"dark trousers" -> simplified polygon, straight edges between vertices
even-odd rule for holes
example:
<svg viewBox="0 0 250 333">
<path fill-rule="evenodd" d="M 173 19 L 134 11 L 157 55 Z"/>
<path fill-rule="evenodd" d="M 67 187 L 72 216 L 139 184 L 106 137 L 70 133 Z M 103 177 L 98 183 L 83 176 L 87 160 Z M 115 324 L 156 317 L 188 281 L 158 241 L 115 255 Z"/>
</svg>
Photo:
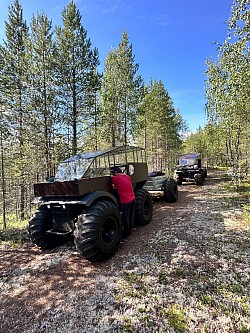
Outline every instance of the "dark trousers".
<svg viewBox="0 0 250 333">
<path fill-rule="evenodd" d="M 135 200 L 130 201 L 132 202 L 126 203 L 121 203 L 122 220 L 123 224 L 123 237 L 126 238 L 127 238 L 129 234 L 130 234 L 134 224 L 135 203 Z"/>
</svg>

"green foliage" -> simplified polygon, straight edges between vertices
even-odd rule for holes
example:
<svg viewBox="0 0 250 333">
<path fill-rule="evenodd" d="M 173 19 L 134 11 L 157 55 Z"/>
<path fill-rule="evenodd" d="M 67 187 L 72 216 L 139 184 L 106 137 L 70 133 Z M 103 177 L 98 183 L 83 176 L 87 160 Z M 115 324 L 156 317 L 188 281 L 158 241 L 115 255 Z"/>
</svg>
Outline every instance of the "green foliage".
<svg viewBox="0 0 250 333">
<path fill-rule="evenodd" d="M 245 204 L 242 206 L 243 210 L 243 215 L 247 222 L 248 223 L 250 224 L 250 206 L 249 204 Z"/>
<path fill-rule="evenodd" d="M 241 329 L 239 331 L 239 333 L 250 333 L 250 328 L 246 326 L 245 326 L 241 327 Z"/>
<path fill-rule="evenodd" d="M 178 110 L 175 110 L 171 97 L 161 81 L 151 81 L 149 86 L 144 86 L 144 95 L 138 110 L 138 122 L 136 140 L 146 149 L 149 163 L 149 168 L 153 170 L 165 170 L 170 171 L 176 162 L 176 153 L 180 151 L 182 142 L 181 137 L 181 131 L 186 127 Z"/>
<path fill-rule="evenodd" d="M 168 309 L 167 314 L 167 315 L 169 322 L 176 332 L 183 333 L 185 332 L 186 326 L 185 314 L 184 311 L 175 304 L 171 307 L 173 308 Z"/>
<path fill-rule="evenodd" d="M 20 212 L 21 218 L 24 218 L 25 200 L 25 165 L 23 162 L 25 158 L 25 142 L 28 141 L 28 128 L 26 120 L 28 119 L 29 106 L 27 102 L 29 100 L 29 96 L 27 88 L 28 82 L 27 53 L 26 43 L 28 36 L 28 28 L 26 23 L 23 18 L 23 12 L 21 4 L 18 0 L 14 0 L 14 4 L 9 7 L 9 22 L 5 22 L 6 26 L 6 41 L 4 41 L 4 46 L 1 50 L 4 61 L 2 71 L 3 79 L 3 83 L 1 86 L 3 105 L 3 110 L 8 114 L 7 123 L 10 128 L 8 140 L 12 140 L 15 144 L 17 150 L 16 152 L 17 158 L 20 162 L 18 168 L 20 176 L 19 178 L 18 193 L 20 196 Z M 6 147 L 6 143 L 3 143 L 2 148 L 2 153 L 5 154 Z"/>
<path fill-rule="evenodd" d="M 225 184 L 224 187 L 225 189 L 232 194 L 229 200 L 229 206 L 241 207 L 243 213 L 242 215 L 244 220 L 248 225 L 250 222 L 250 204 L 249 206 L 250 198 L 250 182 L 246 180 L 246 181 L 241 182 L 239 186 L 239 184 L 234 184 L 233 182 Z"/>
<path fill-rule="evenodd" d="M 42 13 L 37 15 L 37 17 L 33 16 L 31 23 L 30 36 L 28 43 L 28 53 L 30 65 L 30 88 L 31 86 L 30 93 L 31 98 L 30 105 L 30 109 L 34 110 L 29 122 L 30 132 L 33 137 L 28 141 L 36 142 L 38 149 L 31 148 L 33 151 L 34 160 L 40 160 L 40 168 L 36 170 L 37 173 L 41 173 L 47 176 L 52 175 L 54 167 L 53 162 L 53 140 L 57 120 L 56 115 L 55 104 L 57 91 L 55 79 L 56 61 L 56 53 L 55 44 L 53 40 L 53 36 L 52 23 L 45 14 Z"/>
<path fill-rule="evenodd" d="M 0 245 L 8 244 L 10 246 L 14 247 L 18 246 L 22 244 L 29 239 L 27 228 L 27 220 L 21 220 L 16 218 L 16 216 L 12 215 L 8 215 L 7 218 L 7 229 L 5 230 L 0 230 Z M 2 220 L 0 217 L 0 225 L 2 225 Z"/>
<path fill-rule="evenodd" d="M 30 31 L 23 17 L 23 10 L 20 1 L 16 0 L 9 8 L 9 19 L 6 23 L 6 39 L 0 47 L 0 66 L 1 140 L 1 172 L 0 177 L 2 188 L 0 195 L 0 212 L 3 218 L 12 211 L 16 211 L 18 216 L 23 220 L 30 210 L 30 206 L 33 195 L 33 183 L 46 180 L 44 178 L 54 174 L 59 161 L 75 153 L 79 146 L 76 137 L 80 140 L 84 135 L 84 129 L 82 125 L 86 119 L 84 126 L 88 128 L 89 115 L 96 103 L 95 97 L 100 84 L 100 77 L 96 70 L 99 63 L 97 49 L 91 49 L 91 44 L 86 32 L 81 25 L 81 16 L 74 3 L 70 2 L 63 12 L 63 19 L 64 27 L 56 29 L 56 35 L 51 22 L 44 13 L 39 13 L 31 18 Z"/>
<path fill-rule="evenodd" d="M 78 153 L 79 147 L 79 143 L 81 140 L 83 131 L 79 130 L 80 124 L 83 124 L 88 118 L 87 110 L 88 110 L 91 102 L 94 103 L 93 98 L 99 86 L 99 75 L 97 72 L 97 67 L 99 64 L 99 56 L 96 48 L 92 49 L 92 45 L 90 40 L 87 36 L 87 32 L 83 27 L 81 23 L 81 14 L 72 0 L 62 12 L 63 27 L 57 27 L 56 32 L 56 38 L 58 69 L 57 76 L 59 104 L 59 108 L 63 121 L 61 125 L 62 129 L 62 134 L 68 133 L 68 146 L 72 148 L 70 155 Z"/>
<path fill-rule="evenodd" d="M 128 282 L 129 283 L 135 283 L 141 280 L 141 276 L 136 274 L 136 273 L 128 271 L 125 271 L 124 269 L 123 274 L 124 280 Z"/>
<path fill-rule="evenodd" d="M 170 170 L 171 166 L 175 164 L 176 153 L 181 145 L 181 132 L 184 124 L 179 111 L 175 110 L 171 99 L 162 82 L 150 83 L 149 87 L 143 86 L 142 77 L 138 74 L 139 64 L 135 62 L 132 45 L 127 34 L 124 30 L 119 46 L 108 54 L 105 64 L 103 76 L 98 73 L 99 59 L 98 49 L 92 47 L 91 41 L 82 25 L 82 17 L 73 0 L 62 11 L 62 26 L 53 27 L 52 20 L 43 12 L 33 15 L 29 27 L 24 19 L 23 9 L 19 0 L 14 0 L 9 9 L 9 15 L 6 23 L 6 38 L 0 46 L 0 121 L 1 129 L 0 152 L 1 161 L 0 174 L 0 215 L 4 220 L 14 211 L 18 219 L 25 220 L 30 213 L 33 196 L 33 183 L 44 182 L 47 177 L 54 176 L 59 162 L 80 151 L 91 151 L 124 144 L 140 144 L 147 148 L 152 167 Z"/>
<path fill-rule="evenodd" d="M 195 132 L 190 134 L 186 139 L 183 146 L 183 152 L 187 153 L 194 152 L 198 152 L 202 154 L 203 163 L 213 168 L 227 165 L 227 159 L 225 158 L 226 154 L 226 147 L 223 143 L 223 133 L 218 125 L 214 125 L 210 123 L 205 126 L 205 129 L 200 128 Z"/>
<path fill-rule="evenodd" d="M 118 146 L 123 144 L 127 144 L 133 140 L 134 125 L 136 122 L 136 111 L 140 98 L 142 83 L 142 79 L 137 73 L 139 66 L 135 61 L 132 44 L 129 44 L 128 34 L 124 31 L 122 37 L 122 39 L 117 48 L 110 51 L 105 62 L 105 65 L 101 90 L 101 101 L 103 113 L 102 132 L 104 139 L 108 142 L 110 146 Z"/>
<path fill-rule="evenodd" d="M 215 140 L 219 154 L 226 156 L 226 162 L 232 169 L 232 176 L 236 183 L 240 178 L 242 173 L 246 174 L 249 167 L 249 138 L 250 116 L 250 88 L 249 35 L 249 14 L 250 10 L 248 1 L 242 0 L 233 2 L 232 14 L 228 22 L 228 36 L 224 43 L 218 47 L 218 61 L 214 62 L 211 58 L 207 62 L 206 96 L 207 100 L 206 110 L 211 124 L 219 133 L 219 141 L 220 147 Z M 213 137 L 210 136 L 210 145 L 214 146 Z M 246 164 L 242 170 L 242 162 Z"/>
</svg>

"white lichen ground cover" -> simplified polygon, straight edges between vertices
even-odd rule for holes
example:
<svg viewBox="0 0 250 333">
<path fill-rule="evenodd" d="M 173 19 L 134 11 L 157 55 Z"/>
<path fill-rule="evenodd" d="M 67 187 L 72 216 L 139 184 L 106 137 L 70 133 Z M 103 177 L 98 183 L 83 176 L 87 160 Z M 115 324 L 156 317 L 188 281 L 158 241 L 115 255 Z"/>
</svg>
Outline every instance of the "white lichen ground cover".
<svg viewBox="0 0 250 333">
<path fill-rule="evenodd" d="M 35 301 L 41 304 L 41 310 L 21 331 L 26 333 L 49 332 L 73 333 L 114 332 L 128 332 L 149 333 L 153 332 L 214 333 L 250 333 L 250 260 L 250 225 L 242 216 L 241 205 L 234 206 L 232 198 L 233 194 L 224 190 L 221 183 L 211 186 L 209 179 L 203 187 L 191 191 L 190 198 L 160 216 L 163 227 L 156 230 L 146 239 L 148 250 L 140 254 L 123 252 L 119 260 L 122 266 L 118 269 L 117 262 L 110 260 L 109 270 L 100 269 L 96 266 L 92 266 L 93 274 L 88 281 L 70 275 L 75 282 L 54 291 L 47 285 L 48 298 L 54 297 L 53 306 L 43 307 L 41 298 Z M 44 283 L 46 284 L 46 274 L 50 268 L 59 264 L 63 267 L 70 258 L 79 256 L 71 247 L 67 250 L 44 254 L 37 262 L 32 262 L 13 273 L 11 277 L 3 282 L 1 293 L 4 302 L 9 294 L 13 296 L 13 305 L 15 298 L 21 297 L 34 273 L 45 275 Z M 14 322 L 11 332 L 18 332 L 18 323 Z M 4 323 L 6 319 L 0 310 L 0 320 Z M 154 219 L 161 209 L 159 204 Z M 187 191 L 184 184 L 180 190 Z M 63 273 L 59 282 L 63 284 Z"/>
<path fill-rule="evenodd" d="M 115 289 L 120 308 L 116 311 L 115 318 L 120 324 L 120 331 L 138 332 L 238 332 L 243 333 L 250 332 L 250 268 L 249 264 L 250 252 L 250 237 L 249 225 L 242 220 L 240 211 L 226 207 L 227 197 L 232 195 L 217 187 L 209 190 L 204 195 L 193 202 L 192 206 L 182 210 L 182 216 L 177 218 L 173 214 L 171 226 L 166 230 L 162 230 L 150 242 L 151 251 L 143 257 L 131 258 L 127 264 L 130 268 L 124 267 L 122 274 L 117 280 Z M 172 254 L 170 259 L 168 251 L 172 247 Z"/>
</svg>

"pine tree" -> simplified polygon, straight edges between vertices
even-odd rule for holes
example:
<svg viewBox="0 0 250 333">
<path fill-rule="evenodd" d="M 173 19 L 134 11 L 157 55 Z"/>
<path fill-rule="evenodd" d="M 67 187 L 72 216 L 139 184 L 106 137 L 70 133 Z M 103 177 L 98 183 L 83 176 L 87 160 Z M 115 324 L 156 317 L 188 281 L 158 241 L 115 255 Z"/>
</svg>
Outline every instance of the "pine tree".
<svg viewBox="0 0 250 333">
<path fill-rule="evenodd" d="M 129 143 L 133 140 L 135 124 L 136 124 L 136 110 L 139 103 L 142 90 L 142 81 L 141 76 L 137 74 L 139 66 L 135 61 L 132 45 L 129 41 L 127 33 L 123 31 L 122 40 L 119 44 L 117 49 L 110 51 L 106 59 L 101 90 L 101 94 L 102 106 L 104 114 L 103 122 L 104 136 L 108 143 L 112 146 Z"/>
<path fill-rule="evenodd" d="M 4 172 L 5 174 L 4 161 L 4 156 L 3 135 L 3 128 L 4 124 L 3 117 L 3 112 L 2 110 L 4 107 L 2 92 L 3 87 L 4 83 L 2 78 L 3 76 L 2 74 L 4 65 L 3 52 L 2 46 L 0 44 L 0 153 L 1 159 L 0 164 L 1 162 L 0 175 L 1 184 L 0 203 L 0 213 L 2 217 L 2 222 L 3 230 L 6 230 L 6 220 L 5 189 L 5 177 Z"/>
<path fill-rule="evenodd" d="M 4 86 L 4 82 L 2 74 L 3 69 L 4 65 L 3 55 L 2 51 L 3 51 L 2 47 L 0 45 L 0 157 L 1 155 L 0 162 L 0 173 L 1 187 L 0 202 L 1 206 L 0 207 L 0 211 L 2 218 L 2 222 L 3 230 L 6 230 L 7 225 L 6 220 L 6 200 L 5 167 L 5 153 L 6 147 L 4 143 L 4 138 L 6 131 L 6 118 L 4 114 L 4 108 L 5 108 L 3 100 L 2 90 Z"/>
<path fill-rule="evenodd" d="M 32 95 L 30 109 L 32 110 L 32 117 L 30 117 L 30 125 L 32 129 L 31 133 L 33 141 L 33 145 L 40 148 L 35 150 L 36 154 L 36 160 L 40 163 L 36 163 L 37 173 L 40 168 L 42 174 L 42 178 L 48 177 L 54 173 L 53 154 L 53 140 L 56 123 L 56 110 L 57 94 L 55 78 L 56 64 L 56 52 L 55 43 L 53 39 L 52 21 L 43 13 L 39 13 L 37 17 L 33 16 L 31 24 L 30 35 L 28 46 L 28 51 L 30 64 L 30 76 L 31 80 L 30 85 L 31 88 L 30 93 L 31 97 Z"/>
<path fill-rule="evenodd" d="M 28 28 L 23 18 L 23 10 L 21 5 L 18 0 L 14 0 L 14 3 L 9 8 L 8 22 L 5 22 L 6 28 L 6 40 L 2 49 L 2 53 L 4 60 L 4 64 L 2 72 L 4 78 L 5 84 L 2 91 L 3 101 L 6 110 L 10 116 L 11 126 L 12 124 L 13 142 L 15 142 L 16 152 L 12 157 L 15 162 L 15 167 L 13 167 L 13 177 L 19 177 L 19 182 L 20 198 L 17 199 L 20 203 L 21 218 L 25 218 L 25 195 L 26 191 L 25 184 L 25 145 L 26 139 L 25 122 L 25 118 L 27 114 L 27 102 L 28 98 L 27 91 L 27 67 L 26 48 L 25 44 L 28 36 Z"/>
<path fill-rule="evenodd" d="M 137 142 L 142 145 L 143 143 L 147 152 L 149 165 L 150 169 L 155 170 L 162 170 L 166 169 L 170 172 L 175 164 L 176 158 L 176 154 L 181 148 L 181 143 L 182 143 L 180 134 L 183 127 L 184 123 L 180 115 L 179 111 L 174 108 L 172 100 L 169 94 L 161 81 L 153 81 L 151 80 L 149 85 L 144 87 L 144 96 L 138 110 Z"/>
<path fill-rule="evenodd" d="M 97 49 L 91 49 L 91 41 L 87 36 L 87 32 L 83 27 L 81 23 L 81 14 L 72 0 L 62 13 L 63 24 L 63 28 L 57 27 L 57 47 L 59 51 L 58 58 L 58 90 L 60 98 L 63 122 L 65 126 L 63 130 L 68 132 L 68 142 L 72 149 L 72 154 L 76 154 L 78 149 L 78 143 L 83 135 L 84 131 L 83 125 L 88 117 L 87 112 L 87 107 L 90 100 L 89 95 L 98 88 L 98 84 L 97 73 L 96 69 L 99 64 Z"/>
<path fill-rule="evenodd" d="M 119 99 L 118 94 L 116 88 L 116 78 L 118 78 L 118 72 L 117 67 L 116 54 L 114 50 L 111 50 L 109 53 L 105 62 L 105 66 L 104 70 L 103 79 L 101 87 L 101 106 L 103 110 L 103 123 L 102 130 L 104 139 L 108 144 L 110 146 L 115 147 L 118 135 L 118 128 L 120 125 L 119 110 L 118 105 L 119 107 Z"/>
</svg>

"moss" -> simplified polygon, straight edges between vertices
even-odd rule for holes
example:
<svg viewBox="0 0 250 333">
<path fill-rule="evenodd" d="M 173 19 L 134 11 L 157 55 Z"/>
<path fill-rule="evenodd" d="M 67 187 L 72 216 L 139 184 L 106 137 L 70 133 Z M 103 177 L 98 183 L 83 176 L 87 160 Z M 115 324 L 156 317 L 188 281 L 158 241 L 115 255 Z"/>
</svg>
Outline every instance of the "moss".
<svg viewBox="0 0 250 333">
<path fill-rule="evenodd" d="M 203 304 L 212 305 L 213 305 L 214 301 L 212 296 L 209 294 L 202 294 L 200 297 L 200 299 Z"/>
<path fill-rule="evenodd" d="M 136 273 L 124 270 L 123 273 L 123 275 L 122 275 L 125 281 L 127 281 L 129 283 L 135 283 L 140 281 L 142 277 L 141 275 L 137 275 Z"/>
<path fill-rule="evenodd" d="M 250 327 L 244 326 L 242 326 L 239 331 L 239 333 L 250 333 Z"/>
<path fill-rule="evenodd" d="M 134 330 L 131 319 L 128 317 L 124 317 L 124 328 L 125 328 L 127 332 L 134 332 Z"/>
<path fill-rule="evenodd" d="M 150 315 L 148 314 L 144 315 L 144 316 L 141 321 L 144 322 L 147 328 L 153 328 L 154 324 L 154 323 Z"/>
<path fill-rule="evenodd" d="M 186 323 L 184 311 L 175 304 L 173 307 L 167 310 L 167 314 L 168 320 L 170 324 L 175 330 L 177 332 L 181 333 L 185 332 L 186 327 Z"/>
</svg>

